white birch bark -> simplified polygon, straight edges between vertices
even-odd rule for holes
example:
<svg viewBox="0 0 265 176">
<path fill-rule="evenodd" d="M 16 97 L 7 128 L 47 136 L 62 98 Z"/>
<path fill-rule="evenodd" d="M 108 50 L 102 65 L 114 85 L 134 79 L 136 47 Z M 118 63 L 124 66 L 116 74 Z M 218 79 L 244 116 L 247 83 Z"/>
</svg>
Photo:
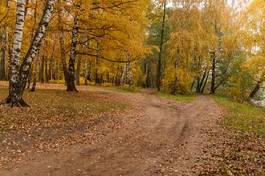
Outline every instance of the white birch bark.
<svg viewBox="0 0 265 176">
<path fill-rule="evenodd" d="M 4 103 L 9 104 L 11 107 L 16 106 L 29 106 L 23 101 L 22 97 L 24 89 L 25 89 L 30 70 L 32 62 L 36 55 L 38 51 L 45 33 L 48 25 L 51 19 L 54 6 L 55 0 L 47 0 L 44 11 L 37 30 L 35 34 L 30 47 L 21 65 L 20 64 L 20 56 L 23 37 L 23 33 L 24 25 L 26 10 L 26 0 L 17 0 L 17 16 L 14 37 L 13 46 L 11 54 L 10 65 L 10 72 L 9 91 L 9 95 Z"/>
<path fill-rule="evenodd" d="M 25 10 L 26 0 L 17 0 L 17 4 L 16 21 L 15 30 L 14 35 L 12 48 L 10 62 L 9 77 L 10 75 L 9 84 L 9 97 L 12 99 L 8 100 L 13 104 L 13 99 L 15 99 L 17 98 L 16 89 L 18 87 L 19 79 L 20 58 L 21 49 L 23 37 L 23 33 L 25 18 Z"/>
<path fill-rule="evenodd" d="M 20 73 L 21 92 L 22 94 L 25 88 L 27 79 L 29 75 L 30 68 L 33 60 L 36 56 L 40 47 L 41 43 L 43 39 L 49 23 L 52 17 L 52 12 L 53 14 L 55 0 L 47 0 L 47 1 L 43 15 L 40 22 L 37 30 L 34 37 L 30 47 L 27 53 L 21 66 Z"/>
</svg>

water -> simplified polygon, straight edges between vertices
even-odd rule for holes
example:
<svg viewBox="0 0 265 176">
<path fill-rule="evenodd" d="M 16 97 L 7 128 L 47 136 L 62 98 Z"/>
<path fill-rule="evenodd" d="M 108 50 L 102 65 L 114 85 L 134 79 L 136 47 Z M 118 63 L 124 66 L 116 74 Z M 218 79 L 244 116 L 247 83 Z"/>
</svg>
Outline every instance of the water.
<svg viewBox="0 0 265 176">
<path fill-rule="evenodd" d="M 265 107 L 265 89 L 264 89 L 261 94 L 261 100 L 252 100 L 253 103 L 259 106 L 264 107 Z"/>
</svg>

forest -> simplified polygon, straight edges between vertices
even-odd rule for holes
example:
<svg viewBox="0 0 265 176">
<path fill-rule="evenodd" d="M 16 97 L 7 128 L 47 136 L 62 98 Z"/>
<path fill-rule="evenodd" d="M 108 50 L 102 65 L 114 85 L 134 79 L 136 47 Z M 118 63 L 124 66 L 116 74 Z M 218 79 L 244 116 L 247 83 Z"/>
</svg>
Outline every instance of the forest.
<svg viewBox="0 0 265 176">
<path fill-rule="evenodd" d="M 44 83 L 65 83 L 67 91 L 78 91 L 75 85 L 86 84 L 91 84 L 120 86 L 127 85 L 134 87 L 155 88 L 172 94 L 209 93 L 214 94 L 218 92 L 242 102 L 260 96 L 264 87 L 265 75 L 265 65 L 263 35 L 264 37 L 264 3 L 260 0 L 256 0 L 251 2 L 198 0 L 154 1 L 143 0 L 131 1 L 101 1 L 97 2 L 91 1 L 36 1 L 32 0 L 18 1 L 17 8 L 22 8 L 16 12 L 16 2 L 7 0 L 1 2 L 1 56 L 0 79 L 9 81 L 10 93 L 5 103 L 17 106 L 27 105 L 22 98 L 23 91 L 27 89 L 35 90 L 37 82 Z M 24 19 L 16 18 L 16 15 Z"/>
<path fill-rule="evenodd" d="M 79 160 L 72 163 L 73 168 L 64 166 L 64 154 L 60 155 L 61 164 L 56 172 L 41 169 L 39 175 L 75 175 L 74 171 L 80 166 L 80 175 L 230 175 L 264 175 L 265 160 L 264 156 L 265 139 L 265 0 L 260 0 L 0 0 L 0 99 L 0 149 L 0 175 L 19 175 L 15 171 L 1 170 L 1 166 L 7 165 L 14 168 L 14 159 L 29 151 L 41 147 L 46 149 L 53 145 L 74 155 Z M 109 132 L 110 138 L 102 139 L 105 147 L 109 145 L 120 149 L 116 151 L 106 152 L 107 148 L 101 148 L 105 153 L 97 151 L 99 143 L 95 146 L 89 144 L 94 157 L 103 155 L 107 158 L 103 160 L 78 158 L 74 149 L 63 149 L 59 147 L 66 145 L 64 141 L 79 141 L 72 136 L 83 136 L 94 127 L 99 129 L 94 129 L 97 140 Z M 210 142 L 204 145 L 211 156 L 218 156 L 215 166 L 200 163 L 195 166 L 177 160 L 177 152 L 184 153 L 192 163 L 196 160 L 193 156 L 200 156 L 199 161 L 206 161 L 195 147 L 195 143 L 201 143 L 200 138 Z M 166 154 L 165 148 L 177 143 L 174 137 L 177 133 L 180 142 L 189 141 L 184 145 L 193 152 L 179 148 L 175 152 Z M 136 165 L 141 161 L 127 160 L 133 164 L 124 164 L 120 171 L 116 166 L 138 151 L 137 158 L 148 158 L 148 164 Z M 41 168 L 43 164 L 37 165 L 29 163 L 20 173 L 36 175 L 35 171 Z M 125 147 L 135 142 L 142 150 L 130 149 L 125 154 L 121 147 Z M 158 172 L 152 169 L 151 158 L 162 163 Z M 147 147 L 149 143 L 157 147 L 151 149 L 156 156 L 147 155 Z M 124 140 L 120 146 L 111 142 L 111 138 L 117 142 L 115 136 Z M 170 165 L 162 159 L 164 155 L 168 157 L 174 156 Z M 111 152 L 123 153 L 111 160 Z M 18 137 L 26 135 L 23 141 L 14 142 Z M 135 127 L 133 119 L 140 122 L 141 127 Z M 86 141 L 94 141 L 93 136 L 86 137 Z M 42 155 L 43 162 L 52 157 Z M 98 164 L 81 165 L 87 161 Z M 249 165 L 244 170 L 244 163 L 247 159 Z M 228 137 L 221 140 L 218 133 Z M 233 152 L 237 146 L 240 154 Z M 126 137 L 128 131 L 135 132 L 135 136 L 131 133 Z M 196 170 L 184 170 L 190 166 Z M 116 133 L 112 132 L 119 129 L 125 130 Z M 108 162 L 112 162 L 112 166 L 106 167 Z M 166 144 L 163 150 L 158 147 Z M 223 154 L 211 154 L 218 151 Z M 205 129 L 205 133 L 198 131 Z M 11 156 L 11 149 L 15 151 Z"/>
</svg>

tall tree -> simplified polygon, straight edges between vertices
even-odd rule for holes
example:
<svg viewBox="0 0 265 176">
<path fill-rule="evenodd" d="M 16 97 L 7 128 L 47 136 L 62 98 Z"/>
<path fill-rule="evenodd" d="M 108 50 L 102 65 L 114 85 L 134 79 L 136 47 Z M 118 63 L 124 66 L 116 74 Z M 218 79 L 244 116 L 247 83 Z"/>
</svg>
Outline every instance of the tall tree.
<svg viewBox="0 0 265 176">
<path fill-rule="evenodd" d="M 161 75 L 162 69 L 161 71 L 162 67 L 162 59 L 163 49 L 164 41 L 165 25 L 166 12 L 167 4 L 167 0 L 164 0 L 163 3 L 163 15 L 161 25 L 162 25 L 161 30 L 161 35 L 159 49 L 160 49 L 159 52 L 157 68 L 157 90 L 160 91 L 161 87 Z"/>
<path fill-rule="evenodd" d="M 24 20 L 25 22 L 26 7 L 25 9 L 26 1 L 24 0 L 17 0 L 17 15 L 13 46 L 11 55 L 10 68 L 9 92 L 8 96 L 4 103 L 10 105 L 11 107 L 15 106 L 20 107 L 24 107 L 29 105 L 25 102 L 22 97 L 25 89 L 31 66 L 33 60 L 37 54 L 48 25 L 52 17 L 53 7 L 56 0 L 47 0 L 43 13 L 43 15 L 41 19 L 37 30 L 35 34 L 29 49 L 28 49 L 27 53 L 24 58 L 22 63 L 20 66 L 20 58 L 21 46 L 23 38 Z"/>
</svg>

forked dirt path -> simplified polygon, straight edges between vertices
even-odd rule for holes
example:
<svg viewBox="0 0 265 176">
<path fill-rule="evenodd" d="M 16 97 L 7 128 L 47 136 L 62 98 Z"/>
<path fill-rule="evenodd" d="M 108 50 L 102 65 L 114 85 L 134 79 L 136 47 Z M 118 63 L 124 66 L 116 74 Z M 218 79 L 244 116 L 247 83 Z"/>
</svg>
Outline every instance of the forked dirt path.
<svg viewBox="0 0 265 176">
<path fill-rule="evenodd" d="M 203 154 L 203 147 L 207 146 L 208 140 L 207 131 L 211 130 L 216 127 L 216 122 L 220 116 L 220 112 L 216 104 L 209 97 L 201 96 L 197 97 L 192 103 L 186 104 L 179 104 L 169 100 L 162 99 L 152 95 L 140 94 L 133 95 L 128 93 L 128 95 L 143 106 L 144 115 L 137 120 L 126 119 L 125 126 L 106 135 L 100 142 L 96 142 L 92 144 L 80 144 L 67 147 L 58 152 L 40 153 L 27 158 L 19 164 L 13 166 L 8 169 L 0 169 L 0 176 L 104 176 L 133 176 L 180 175 L 197 175 L 195 166 Z"/>
</svg>

